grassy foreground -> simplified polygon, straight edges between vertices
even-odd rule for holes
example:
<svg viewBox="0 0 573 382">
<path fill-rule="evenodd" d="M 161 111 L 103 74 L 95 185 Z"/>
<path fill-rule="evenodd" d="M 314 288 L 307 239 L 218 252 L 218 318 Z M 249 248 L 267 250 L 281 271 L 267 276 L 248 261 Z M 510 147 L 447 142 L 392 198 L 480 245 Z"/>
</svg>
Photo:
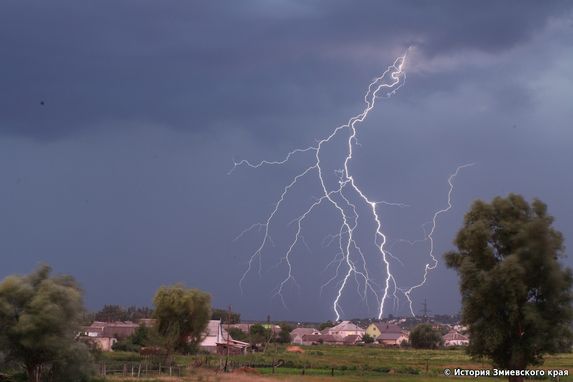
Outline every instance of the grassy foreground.
<svg viewBox="0 0 573 382">
<path fill-rule="evenodd" d="M 233 373 L 219 373 L 201 368 L 190 368 L 187 377 L 168 379 L 164 381 L 260 381 L 275 380 L 296 381 L 300 380 L 309 381 L 368 381 L 380 380 L 410 382 L 453 380 L 470 380 L 476 378 L 466 377 L 446 377 L 443 373 L 445 368 L 480 369 L 491 369 L 490 362 L 473 360 L 461 350 L 435 350 L 389 349 L 373 346 L 303 346 L 304 353 L 288 353 L 283 345 L 263 353 L 230 357 L 232 367 L 250 366 L 249 372 L 237 370 Z M 567 369 L 573 374 L 573 353 L 548 356 L 539 368 L 544 370 Z M 199 356 L 179 356 L 175 359 L 178 364 L 189 365 L 200 363 L 216 368 L 225 357 L 201 355 Z M 105 354 L 104 361 L 125 362 L 140 362 L 139 354 L 117 352 Z M 275 368 L 274 375 L 271 365 L 280 360 L 282 366 Z M 486 381 L 507 381 L 507 378 L 490 378 Z M 559 381 L 573 381 L 573 376 L 563 377 Z M 125 381 L 130 379 L 113 378 L 108 380 Z M 148 381 L 159 381 L 164 379 L 152 379 Z"/>
</svg>

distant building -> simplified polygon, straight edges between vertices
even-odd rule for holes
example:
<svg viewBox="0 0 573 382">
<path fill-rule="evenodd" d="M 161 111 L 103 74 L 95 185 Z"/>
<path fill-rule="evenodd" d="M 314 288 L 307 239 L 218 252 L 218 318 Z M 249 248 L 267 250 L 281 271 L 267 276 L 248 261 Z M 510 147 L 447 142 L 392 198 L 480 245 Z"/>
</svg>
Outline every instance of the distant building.
<svg viewBox="0 0 573 382">
<path fill-rule="evenodd" d="M 405 332 L 401 332 L 403 333 L 383 333 L 379 335 L 376 339 L 377 342 L 383 345 L 388 346 L 400 346 L 403 342 L 408 341 L 409 335 Z"/>
<path fill-rule="evenodd" d="M 234 340 L 224 328 L 220 320 L 210 320 L 205 331 L 205 337 L 198 347 L 201 349 L 211 353 L 226 354 L 234 355 L 237 354 L 245 354 L 249 348 L 249 344 L 245 342 Z"/>
<path fill-rule="evenodd" d="M 103 351 L 111 351 L 114 344 L 119 340 L 124 339 L 132 335 L 139 326 L 140 325 L 129 321 L 125 322 L 106 322 L 94 321 L 90 326 L 82 327 L 78 337 L 79 340 L 94 345 Z"/>
<path fill-rule="evenodd" d="M 391 323 L 377 322 L 378 323 L 373 323 L 368 326 L 366 330 L 366 334 L 376 339 L 383 333 L 402 333 L 402 329 L 397 325 Z"/>
<path fill-rule="evenodd" d="M 444 342 L 444 346 L 448 347 L 453 346 L 465 346 L 469 344 L 469 338 L 461 334 L 454 330 L 453 330 L 448 333 L 442 337 L 442 338 Z"/>
<path fill-rule="evenodd" d="M 378 322 L 380 323 L 373 323 L 366 328 L 366 333 L 375 339 L 375 341 L 386 346 L 397 346 L 401 345 L 403 341 L 408 341 L 409 336 L 408 332 L 403 330 L 397 325 L 390 323 Z"/>
<path fill-rule="evenodd" d="M 228 339 L 229 335 L 228 332 L 224 331 L 220 320 L 210 320 L 207 326 L 205 333 L 205 337 L 199 345 L 200 349 L 213 353 L 217 353 L 217 343 L 221 343 Z"/>
<path fill-rule="evenodd" d="M 343 343 L 345 345 L 353 345 L 364 342 L 362 340 L 362 336 L 358 335 L 349 335 L 345 337 L 344 336 Z"/>
<path fill-rule="evenodd" d="M 302 344 L 303 342 L 302 337 L 305 335 L 317 335 L 321 332 L 314 328 L 297 328 L 290 332 L 290 334 L 291 342 L 297 344 Z"/>
<path fill-rule="evenodd" d="M 354 324 L 349 321 L 343 321 L 334 327 L 327 328 L 321 333 L 328 335 L 335 335 L 343 338 L 350 335 L 357 335 L 362 336 L 367 332 L 362 328 Z"/>
</svg>

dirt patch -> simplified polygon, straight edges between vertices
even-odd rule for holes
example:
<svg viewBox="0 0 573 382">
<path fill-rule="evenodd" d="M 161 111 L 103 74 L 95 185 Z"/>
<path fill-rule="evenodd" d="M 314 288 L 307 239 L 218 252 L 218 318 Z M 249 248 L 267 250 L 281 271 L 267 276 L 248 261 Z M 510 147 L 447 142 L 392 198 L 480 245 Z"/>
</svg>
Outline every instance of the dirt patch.
<svg viewBox="0 0 573 382">
<path fill-rule="evenodd" d="M 287 346 L 286 349 L 287 352 L 298 353 L 304 353 L 304 349 L 298 346 Z"/>
</svg>

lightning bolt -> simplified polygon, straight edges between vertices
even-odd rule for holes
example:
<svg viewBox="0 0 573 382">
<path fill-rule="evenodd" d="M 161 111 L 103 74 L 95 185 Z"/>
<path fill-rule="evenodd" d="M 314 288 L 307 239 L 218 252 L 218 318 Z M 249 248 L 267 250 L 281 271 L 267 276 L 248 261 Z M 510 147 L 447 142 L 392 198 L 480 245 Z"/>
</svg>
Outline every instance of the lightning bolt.
<svg viewBox="0 0 573 382">
<path fill-rule="evenodd" d="M 262 255 L 265 248 L 270 242 L 270 229 L 274 219 L 283 205 L 290 191 L 304 178 L 312 176 L 319 181 L 321 196 L 307 208 L 305 212 L 293 221 L 297 228 L 289 247 L 279 263 L 285 263 L 287 267 L 287 275 L 277 287 L 275 293 L 286 307 L 282 292 L 289 282 L 296 283 L 291 260 L 291 255 L 298 244 L 303 240 L 302 231 L 305 220 L 320 204 L 328 204 L 339 214 L 341 223 L 338 235 L 339 252 L 333 263 L 338 263 L 335 276 L 322 286 L 321 290 L 343 273 L 333 304 L 333 310 L 336 316 L 336 321 L 340 319 L 342 309 L 340 301 L 349 283 L 349 279 L 354 276 L 361 295 L 365 301 L 369 291 L 375 296 L 378 306 L 378 317 L 382 318 L 384 306 L 390 292 L 392 282 L 394 286 L 394 296 L 397 286 L 391 271 L 390 256 L 384 249 L 387 239 L 382 229 L 382 220 L 378 211 L 378 204 L 403 205 L 394 203 L 372 201 L 359 186 L 350 169 L 350 164 L 353 158 L 353 149 L 357 143 L 358 125 L 363 122 L 374 107 L 378 98 L 391 96 L 404 85 L 406 77 L 404 70 L 406 55 L 399 57 L 378 77 L 371 82 L 364 97 L 365 107 L 362 112 L 350 118 L 346 124 L 337 127 L 327 136 L 310 147 L 293 149 L 282 160 L 251 162 L 247 160 L 235 161 L 231 173 L 238 167 L 244 166 L 256 169 L 263 166 L 284 165 L 293 157 L 299 154 L 314 153 L 314 161 L 309 166 L 292 178 L 290 182 L 286 185 L 265 222 L 255 224 L 241 233 L 240 237 L 250 230 L 258 228 L 264 231 L 262 240 L 249 259 L 246 269 L 238 283 L 242 292 L 245 279 L 258 262 L 259 276 L 262 269 Z M 358 214 L 356 204 L 350 200 L 356 199 L 369 209 L 376 226 L 373 239 L 386 275 L 381 293 L 367 271 L 365 256 L 355 238 L 355 231 L 358 227 Z M 328 186 L 325 172 L 322 165 L 322 150 L 338 136 L 344 132 L 348 133 L 346 140 L 347 147 L 343 168 L 337 171 L 338 179 L 337 186 L 333 188 Z"/>
<path fill-rule="evenodd" d="M 449 188 L 447 196 L 447 207 L 439 210 L 434 213 L 431 223 L 431 229 L 425 236 L 424 240 L 418 240 L 409 242 L 404 240 L 406 242 L 413 245 L 417 242 L 425 241 L 429 241 L 429 255 L 431 259 L 430 262 L 425 264 L 424 273 L 423 278 L 421 282 L 407 289 L 401 289 L 405 296 L 409 304 L 409 308 L 412 316 L 415 316 L 412 305 L 411 293 L 416 289 L 421 287 L 426 283 L 429 272 L 435 269 L 438 265 L 438 261 L 434 254 L 434 240 L 433 235 L 436 229 L 438 218 L 440 215 L 450 211 L 453 206 L 452 203 L 452 194 L 454 190 L 454 180 L 462 169 L 476 165 L 473 163 L 469 163 L 457 167 L 454 173 L 449 176 L 448 181 Z"/>
</svg>

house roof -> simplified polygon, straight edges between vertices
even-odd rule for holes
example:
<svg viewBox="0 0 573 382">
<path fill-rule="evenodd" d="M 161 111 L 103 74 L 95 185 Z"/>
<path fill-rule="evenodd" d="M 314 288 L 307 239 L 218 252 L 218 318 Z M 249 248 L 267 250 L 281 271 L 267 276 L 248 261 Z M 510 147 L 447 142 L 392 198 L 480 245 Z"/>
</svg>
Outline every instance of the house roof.
<svg viewBox="0 0 573 382">
<path fill-rule="evenodd" d="M 221 332 L 220 329 L 221 321 L 219 320 L 210 320 L 205 331 L 207 336 L 211 337 L 215 337 L 220 336 Z"/>
<path fill-rule="evenodd" d="M 378 340 L 396 340 L 405 335 L 402 333 L 395 333 L 391 332 L 393 333 L 382 333 L 375 339 Z"/>
<path fill-rule="evenodd" d="M 336 343 L 343 342 L 343 338 L 337 335 L 321 335 L 320 337 L 324 343 Z"/>
<path fill-rule="evenodd" d="M 345 337 L 344 336 L 343 343 L 346 344 L 354 344 L 358 342 L 360 342 L 362 337 L 359 335 L 349 335 Z"/>
<path fill-rule="evenodd" d="M 101 337 L 114 337 L 118 339 L 126 338 L 132 335 L 139 326 L 139 325 L 130 321 L 124 322 L 115 322 L 105 323 Z"/>
<path fill-rule="evenodd" d="M 297 328 L 291 331 L 290 334 L 291 336 L 300 335 L 312 334 L 316 334 L 320 333 L 317 329 L 313 328 L 306 328 L 300 327 L 302 328 Z"/>
<path fill-rule="evenodd" d="M 327 328 L 330 333 L 334 332 L 347 331 L 364 331 L 364 329 L 363 329 L 349 321 L 342 321 L 341 323 L 331 328 Z"/>
<path fill-rule="evenodd" d="M 448 341 L 459 340 L 466 341 L 470 340 L 465 336 L 455 331 L 451 331 L 442 337 L 444 341 Z"/>
<path fill-rule="evenodd" d="M 402 329 L 397 325 L 390 323 L 374 323 L 375 327 L 381 332 L 379 333 L 401 333 Z"/>
</svg>

